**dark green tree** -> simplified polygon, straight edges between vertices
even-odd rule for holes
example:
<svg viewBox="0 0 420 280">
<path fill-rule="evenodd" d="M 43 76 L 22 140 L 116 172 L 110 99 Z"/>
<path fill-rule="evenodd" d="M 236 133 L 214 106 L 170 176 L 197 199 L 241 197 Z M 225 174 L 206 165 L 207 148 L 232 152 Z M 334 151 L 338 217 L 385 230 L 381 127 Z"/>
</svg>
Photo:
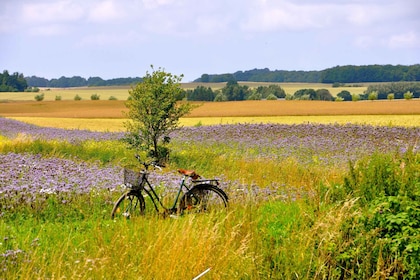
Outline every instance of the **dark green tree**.
<svg viewBox="0 0 420 280">
<path fill-rule="evenodd" d="M 7 70 L 4 70 L 2 74 L 0 74 L 0 91 L 5 92 L 23 92 L 28 87 L 27 82 L 24 77 L 23 74 L 19 74 L 18 72 L 14 72 L 11 76 Z"/>
<path fill-rule="evenodd" d="M 193 101 L 213 101 L 215 97 L 215 94 L 211 88 L 211 87 L 198 86 L 193 90 L 191 90 L 187 91 L 187 99 Z"/>
<path fill-rule="evenodd" d="M 301 89 L 297 91 L 296 91 L 293 96 L 294 99 L 304 99 L 306 97 L 310 100 L 315 100 L 317 99 L 317 95 L 315 90 L 313 89 Z"/>
<path fill-rule="evenodd" d="M 124 140 L 134 149 L 147 152 L 148 156 L 160 163 L 164 163 L 169 158 L 169 150 L 166 145 L 170 142 L 169 133 L 178 127 L 178 122 L 181 117 L 189 113 L 192 107 L 189 103 L 177 103 L 177 97 L 182 91 L 180 84 L 183 75 L 177 76 L 166 72 L 160 68 L 156 70 L 151 66 L 153 73 L 147 72 L 142 81 L 129 91 L 130 99 L 125 103 L 128 109 L 127 116 L 130 120 L 125 124 L 128 133 Z"/>
<path fill-rule="evenodd" d="M 336 95 L 341 98 L 345 101 L 352 101 L 352 96 L 350 92 L 346 90 L 342 90 L 341 92 Z"/>
<path fill-rule="evenodd" d="M 244 85 L 245 86 L 240 86 L 237 81 L 233 80 L 229 80 L 226 85 L 222 90 L 223 95 L 225 95 L 228 101 L 238 101 L 245 100 L 247 96 L 251 94 L 251 92 L 248 86 Z"/>
<path fill-rule="evenodd" d="M 319 89 L 317 90 L 316 91 L 316 100 L 330 101 L 334 100 L 334 98 L 329 91 L 330 90 L 324 89 Z"/>
</svg>

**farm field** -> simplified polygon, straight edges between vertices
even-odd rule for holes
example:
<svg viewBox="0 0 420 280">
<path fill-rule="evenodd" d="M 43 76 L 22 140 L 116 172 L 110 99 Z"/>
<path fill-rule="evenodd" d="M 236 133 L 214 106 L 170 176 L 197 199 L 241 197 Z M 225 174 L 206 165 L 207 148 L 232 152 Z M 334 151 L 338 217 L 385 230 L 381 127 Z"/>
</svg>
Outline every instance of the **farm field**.
<svg viewBox="0 0 420 280">
<path fill-rule="evenodd" d="M 380 125 L 417 126 L 420 122 L 420 99 L 411 100 L 340 102 L 310 101 L 245 101 L 216 103 L 212 102 L 196 103 L 198 107 L 194 109 L 188 117 L 181 119 L 180 124 L 185 126 L 245 123 L 281 123 L 285 124 L 300 123 L 336 123 L 343 124 L 350 123 Z M 126 109 L 123 101 L 100 101 L 70 101 L 16 102 L 0 103 L 0 116 L 13 118 L 37 125 L 76 129 L 86 129 L 114 131 L 124 131 L 124 113 Z"/>
<path fill-rule="evenodd" d="M 171 134 L 171 157 L 163 171 L 153 171 L 151 176 L 165 202 L 175 194 L 174 186 L 180 179 L 177 168 L 193 169 L 206 178 L 218 178 L 230 199 L 229 212 L 179 216 L 173 220 L 153 214 L 119 222 L 109 218 L 113 203 L 122 193 L 123 167 L 135 164 L 133 153 L 119 140 L 123 137 L 124 107 L 123 101 L 64 100 L 60 101 L 25 101 L 0 103 L 0 279 L 192 279 L 204 271 L 209 271 L 202 279 L 346 279 L 396 278 L 417 279 L 420 275 L 420 196 L 420 100 L 408 100 L 349 102 L 286 101 L 251 101 L 216 103 L 203 103 L 180 122 L 186 126 Z"/>
<path fill-rule="evenodd" d="M 56 96 L 60 96 L 62 100 L 74 100 L 75 95 L 79 95 L 84 100 L 91 100 L 91 95 L 95 94 L 99 95 L 101 100 L 107 100 L 112 96 L 119 100 L 127 100 L 131 86 L 112 86 L 108 87 L 91 87 L 69 88 L 41 88 L 41 91 L 37 93 L 29 92 L 9 92 L 11 93 L 0 92 L 0 101 L 29 101 L 34 100 L 35 95 L 44 94 L 44 101 L 54 101 Z M 330 84 L 312 83 L 274 83 L 280 85 L 285 90 L 286 94 L 290 94 L 292 95 L 298 90 L 311 88 L 316 90 L 324 88 L 329 90 L 332 95 L 335 96 L 343 90 L 347 90 L 352 94 L 362 94 L 367 88 L 367 86 L 351 87 L 334 87 Z M 182 83 L 181 87 L 185 89 L 194 89 L 198 86 L 210 87 L 215 91 L 223 88 L 226 83 Z M 241 82 L 238 83 L 241 85 L 246 85 L 251 88 L 255 88 L 259 86 L 267 86 L 273 83 Z"/>
<path fill-rule="evenodd" d="M 303 124 L 307 123 L 320 124 L 350 124 L 348 123 L 381 126 L 418 126 L 420 122 L 420 115 L 338 115 L 336 116 L 285 116 L 251 117 L 206 117 L 184 118 L 180 119 L 180 126 L 201 126 L 245 123 L 256 124 L 266 123 L 281 124 Z M 66 129 L 81 129 L 99 131 L 121 132 L 126 130 L 124 123 L 128 120 L 111 118 L 106 119 L 100 118 L 76 118 L 20 117 L 9 117 L 16 120 L 45 127 L 54 127 Z"/>
<path fill-rule="evenodd" d="M 266 101 L 268 100 L 254 101 L 218 102 L 195 102 L 199 106 L 193 110 L 188 117 L 239 117 L 294 116 L 312 116 L 316 115 L 320 116 L 347 115 L 416 115 L 420 114 L 420 99 L 413 99 L 411 100 L 396 100 L 345 102 L 313 101 Z M 126 108 L 123 101 L 85 101 L 68 101 L 16 102 L 0 103 L 0 116 L 11 117 L 35 117 L 90 118 L 123 118 Z"/>
</svg>

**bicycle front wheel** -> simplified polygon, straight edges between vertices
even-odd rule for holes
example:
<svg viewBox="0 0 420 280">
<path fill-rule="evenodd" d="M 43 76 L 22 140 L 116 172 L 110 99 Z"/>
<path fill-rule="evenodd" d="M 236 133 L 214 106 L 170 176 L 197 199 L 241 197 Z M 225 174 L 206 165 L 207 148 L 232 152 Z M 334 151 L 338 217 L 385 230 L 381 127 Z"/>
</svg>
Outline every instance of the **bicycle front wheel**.
<svg viewBox="0 0 420 280">
<path fill-rule="evenodd" d="M 219 188 L 213 185 L 209 184 L 201 184 L 195 186 L 182 197 L 180 201 L 179 208 L 181 213 L 195 213 L 206 212 L 219 211 L 225 209 L 228 205 L 228 198 L 225 192 Z"/>
<path fill-rule="evenodd" d="M 128 219 L 132 217 L 143 215 L 145 210 L 145 201 L 141 193 L 142 192 L 138 192 L 128 191 L 119 198 L 114 205 L 111 215 L 111 219 L 123 218 Z"/>
</svg>

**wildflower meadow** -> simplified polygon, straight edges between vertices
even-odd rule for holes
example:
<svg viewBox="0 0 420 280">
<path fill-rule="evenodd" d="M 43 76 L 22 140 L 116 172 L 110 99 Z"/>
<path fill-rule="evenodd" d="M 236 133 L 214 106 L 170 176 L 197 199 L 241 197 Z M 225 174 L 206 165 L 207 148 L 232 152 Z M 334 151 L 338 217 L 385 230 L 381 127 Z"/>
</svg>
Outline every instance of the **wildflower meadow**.
<svg viewBox="0 0 420 280">
<path fill-rule="evenodd" d="M 151 180 L 165 203 L 171 202 L 181 178 L 176 168 L 194 169 L 205 178 L 218 178 L 230 200 L 229 211 L 221 213 L 186 215 L 173 219 L 151 214 L 124 221 L 112 220 L 110 214 L 114 201 L 124 192 L 123 167 L 136 165 L 135 152 L 127 148 L 121 140 L 125 133 L 101 132 L 87 130 L 46 128 L 0 117 L 0 279 L 192 279 L 204 272 L 202 279 L 415 279 L 420 276 L 420 127 L 379 126 L 352 124 L 236 124 L 184 127 L 171 133 L 170 159 L 165 169 L 151 172 Z"/>
</svg>

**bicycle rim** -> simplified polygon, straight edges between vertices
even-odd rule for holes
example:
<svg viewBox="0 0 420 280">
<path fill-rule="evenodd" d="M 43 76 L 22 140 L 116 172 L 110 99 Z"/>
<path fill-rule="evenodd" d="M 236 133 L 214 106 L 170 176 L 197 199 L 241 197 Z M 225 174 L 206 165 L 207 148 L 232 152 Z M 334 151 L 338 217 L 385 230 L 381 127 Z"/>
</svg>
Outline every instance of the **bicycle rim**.
<svg viewBox="0 0 420 280">
<path fill-rule="evenodd" d="M 227 196 L 224 191 L 215 186 L 208 184 L 202 184 L 194 187 L 182 197 L 179 206 L 181 213 L 205 213 L 217 211 L 222 211 L 226 209 L 228 205 L 228 200 Z"/>
<path fill-rule="evenodd" d="M 133 217 L 139 216 L 144 214 L 145 208 L 145 202 L 143 196 L 139 193 L 135 193 L 129 192 L 124 194 L 118 199 L 113 208 L 111 215 L 111 219 L 129 219 Z"/>
</svg>

